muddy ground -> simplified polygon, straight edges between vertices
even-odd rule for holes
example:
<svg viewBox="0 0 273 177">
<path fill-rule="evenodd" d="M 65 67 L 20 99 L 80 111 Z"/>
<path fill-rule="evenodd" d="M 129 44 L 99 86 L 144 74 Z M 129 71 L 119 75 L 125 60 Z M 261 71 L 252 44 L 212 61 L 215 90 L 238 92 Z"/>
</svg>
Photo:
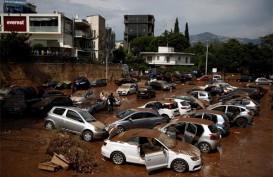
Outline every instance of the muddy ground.
<svg viewBox="0 0 273 177">
<path fill-rule="evenodd" d="M 93 142 L 85 142 L 81 141 L 81 144 L 86 147 L 91 151 L 95 152 L 95 156 L 101 166 L 92 174 L 83 174 L 75 172 L 72 170 L 61 170 L 57 172 L 49 172 L 38 169 L 38 164 L 45 159 L 45 145 L 42 139 L 45 131 L 43 127 L 43 117 L 30 115 L 23 117 L 16 117 L 5 119 L 1 119 L 1 128 L 0 177 L 80 177 L 91 176 L 106 177 L 110 176 L 115 177 L 135 177 L 139 176 L 143 177 L 148 176 L 145 166 L 135 165 L 136 164 L 115 165 L 111 162 L 104 159 L 100 153 L 100 149 L 104 140 L 97 140 Z M 261 99 L 261 111 L 259 116 L 254 117 L 254 125 L 243 128 L 231 127 L 229 136 L 222 138 L 222 146 L 219 151 L 209 154 L 202 154 L 202 169 L 196 172 L 176 173 L 169 169 L 165 169 L 154 172 L 151 176 L 160 177 L 178 176 L 199 177 L 254 177 L 266 177 L 273 176 L 273 134 L 272 127 L 273 113 L 271 109 L 271 104 L 269 97 L 269 92 Z M 148 100 L 136 99 L 136 95 L 131 95 L 127 97 L 119 97 L 122 101 L 122 106 L 116 107 L 114 113 L 116 113 L 127 108 L 136 107 L 147 102 Z M 182 93 L 194 85 L 178 85 L 177 89 L 167 92 L 157 91 L 157 99 L 173 95 Z M 115 91 L 117 87 L 113 83 L 105 87 L 94 88 L 97 95 L 101 90 Z M 95 118 L 102 121 L 110 114 L 103 111 L 95 114 Z M 234 86 L 239 83 L 233 83 Z M 68 94 L 70 91 L 66 91 Z"/>
</svg>

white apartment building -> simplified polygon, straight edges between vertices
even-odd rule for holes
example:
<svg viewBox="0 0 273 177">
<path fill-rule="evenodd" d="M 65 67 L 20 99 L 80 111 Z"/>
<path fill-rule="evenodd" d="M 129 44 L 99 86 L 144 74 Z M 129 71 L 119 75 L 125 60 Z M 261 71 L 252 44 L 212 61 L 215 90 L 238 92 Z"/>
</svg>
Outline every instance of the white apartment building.
<svg viewBox="0 0 273 177">
<path fill-rule="evenodd" d="M 158 47 L 158 52 L 140 52 L 140 53 L 145 59 L 147 64 L 157 66 L 175 66 L 179 65 L 184 66 L 193 66 L 192 59 L 194 56 L 194 54 L 188 53 L 178 52 L 174 52 L 174 48 L 172 47 Z"/>
</svg>

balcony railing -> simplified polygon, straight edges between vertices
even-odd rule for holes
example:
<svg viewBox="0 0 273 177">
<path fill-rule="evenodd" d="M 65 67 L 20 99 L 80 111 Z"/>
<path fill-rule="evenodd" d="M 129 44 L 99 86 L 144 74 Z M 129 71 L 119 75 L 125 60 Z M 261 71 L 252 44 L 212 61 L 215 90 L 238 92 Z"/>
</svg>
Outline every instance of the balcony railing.
<svg viewBox="0 0 273 177">
<path fill-rule="evenodd" d="M 29 30 L 31 31 L 29 32 L 58 32 L 58 26 L 30 26 Z"/>
<path fill-rule="evenodd" d="M 75 30 L 75 37 L 80 37 L 87 38 L 91 38 L 91 34 L 83 31 L 81 30 Z"/>
</svg>

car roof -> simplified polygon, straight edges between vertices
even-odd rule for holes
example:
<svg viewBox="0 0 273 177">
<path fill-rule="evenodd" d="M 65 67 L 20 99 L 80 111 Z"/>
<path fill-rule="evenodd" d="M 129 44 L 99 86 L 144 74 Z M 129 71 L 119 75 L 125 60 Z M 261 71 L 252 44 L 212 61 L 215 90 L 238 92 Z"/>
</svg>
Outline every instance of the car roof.
<svg viewBox="0 0 273 177">
<path fill-rule="evenodd" d="M 130 110 L 137 111 L 146 112 L 150 112 L 159 113 L 155 110 L 150 108 L 131 108 Z"/>
<path fill-rule="evenodd" d="M 209 113 L 222 115 L 226 113 L 223 113 L 225 112 L 213 110 L 209 110 L 205 109 L 207 110 L 195 110 L 195 114 L 196 113 L 202 112 L 200 113 L 204 112 Z"/>
<path fill-rule="evenodd" d="M 177 119 L 173 119 L 174 122 L 188 122 L 192 123 L 201 124 L 209 125 L 213 124 L 213 122 L 209 120 L 197 118 L 185 118 L 181 116 L 180 115 Z"/>
<path fill-rule="evenodd" d="M 155 138 L 160 137 L 158 136 L 162 133 L 160 131 L 152 129 L 137 128 L 135 129 L 130 129 L 117 135 L 112 138 L 111 137 L 111 141 L 124 141 L 124 142 L 129 140 L 130 138 L 135 137 L 142 137 Z"/>
</svg>

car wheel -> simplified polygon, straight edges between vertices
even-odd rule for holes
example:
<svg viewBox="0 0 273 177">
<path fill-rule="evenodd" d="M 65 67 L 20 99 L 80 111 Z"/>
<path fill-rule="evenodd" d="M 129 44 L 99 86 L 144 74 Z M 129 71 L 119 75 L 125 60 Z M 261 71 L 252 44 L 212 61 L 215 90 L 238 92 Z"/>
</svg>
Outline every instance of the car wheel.
<svg viewBox="0 0 273 177">
<path fill-rule="evenodd" d="M 93 108 L 91 112 L 92 116 L 95 112 L 96 114 L 96 108 Z"/>
<path fill-rule="evenodd" d="M 176 172 L 182 173 L 188 171 L 188 164 L 185 160 L 181 159 L 176 159 L 172 162 L 172 166 L 171 164 L 173 170 Z"/>
<path fill-rule="evenodd" d="M 47 130 L 51 130 L 55 128 L 54 123 L 50 121 L 47 121 L 45 124 L 45 129 Z"/>
<path fill-rule="evenodd" d="M 199 145 L 199 148 L 201 152 L 205 153 L 209 153 L 211 151 L 211 147 L 210 144 L 209 144 L 205 142 L 201 142 Z"/>
<path fill-rule="evenodd" d="M 170 120 L 169 116 L 165 114 L 162 115 L 162 116 L 166 123 L 168 123 Z"/>
<path fill-rule="evenodd" d="M 90 131 L 84 131 L 82 135 L 83 140 L 88 142 L 92 140 L 93 140 L 93 133 Z"/>
<path fill-rule="evenodd" d="M 117 129 L 117 134 L 121 133 L 125 131 L 125 128 L 122 126 L 118 126 Z"/>
<path fill-rule="evenodd" d="M 111 156 L 111 159 L 114 164 L 119 165 L 124 164 L 126 160 L 125 161 L 125 157 L 124 154 L 118 151 L 117 152 L 113 152 Z"/>
<path fill-rule="evenodd" d="M 235 122 L 238 127 L 246 127 L 247 123 L 246 119 L 242 118 L 238 118 Z"/>
</svg>

